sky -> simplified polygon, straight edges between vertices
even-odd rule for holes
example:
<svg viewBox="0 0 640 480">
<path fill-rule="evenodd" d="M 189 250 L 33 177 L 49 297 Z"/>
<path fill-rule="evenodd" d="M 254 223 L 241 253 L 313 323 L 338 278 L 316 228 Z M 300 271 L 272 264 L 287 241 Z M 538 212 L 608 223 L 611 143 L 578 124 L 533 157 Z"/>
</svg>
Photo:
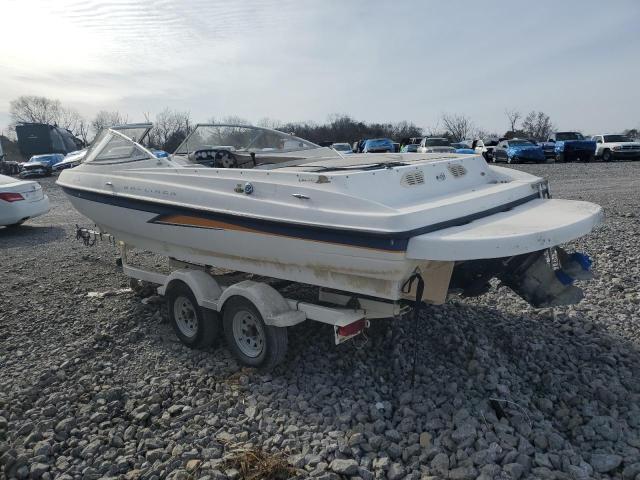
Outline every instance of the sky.
<svg viewBox="0 0 640 480">
<path fill-rule="evenodd" d="M 330 114 L 347 114 L 359 120 L 380 122 L 411 121 L 424 128 L 436 127 L 443 113 L 468 115 L 476 126 L 492 132 L 504 132 L 508 126 L 505 109 L 545 111 L 559 129 L 592 133 L 613 132 L 640 127 L 640 0 L 538 0 L 534 2 L 499 0 L 315 0 L 261 0 L 220 2 L 209 0 L 45 0 L 0 0 L 0 130 L 10 123 L 9 102 L 21 95 L 40 95 L 57 99 L 90 118 L 99 110 L 122 111 L 132 123 L 167 107 L 189 112 L 194 122 L 234 115 L 256 122 L 265 117 L 283 121 L 326 121 Z"/>
</svg>

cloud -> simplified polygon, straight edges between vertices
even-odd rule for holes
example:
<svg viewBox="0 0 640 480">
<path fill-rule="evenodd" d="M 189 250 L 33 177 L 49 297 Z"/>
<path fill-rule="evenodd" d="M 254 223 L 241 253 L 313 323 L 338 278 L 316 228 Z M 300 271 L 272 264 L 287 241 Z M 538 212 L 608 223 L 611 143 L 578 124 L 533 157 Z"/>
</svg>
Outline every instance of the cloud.
<svg viewBox="0 0 640 480">
<path fill-rule="evenodd" d="M 275 1 L 213 2 L 202 0 L 143 0 L 38 2 L 25 0 L 11 3 L 3 11 L 3 35 L 15 41 L 0 43 L 0 68 L 4 73 L 0 95 L 0 112 L 19 94 L 38 94 L 57 98 L 89 115 L 100 109 L 120 110 L 137 120 L 166 106 L 190 111 L 196 120 L 235 114 L 255 120 L 266 117 L 288 120 L 323 120 L 333 112 L 346 112 L 357 118 L 375 121 L 411 120 L 423 126 L 434 125 L 442 112 L 465 113 L 486 129 L 502 131 L 506 126 L 505 108 L 543 109 L 565 128 L 618 130 L 636 125 L 640 93 L 635 84 L 640 67 L 633 59 L 640 45 L 637 29 L 640 4 L 632 0 L 618 2 L 614 8 L 593 0 L 559 2 L 543 0 L 530 7 L 505 1 L 407 1 L 400 4 L 359 0 L 347 2 Z M 594 101 L 594 91 L 606 92 L 607 102 Z"/>
</svg>

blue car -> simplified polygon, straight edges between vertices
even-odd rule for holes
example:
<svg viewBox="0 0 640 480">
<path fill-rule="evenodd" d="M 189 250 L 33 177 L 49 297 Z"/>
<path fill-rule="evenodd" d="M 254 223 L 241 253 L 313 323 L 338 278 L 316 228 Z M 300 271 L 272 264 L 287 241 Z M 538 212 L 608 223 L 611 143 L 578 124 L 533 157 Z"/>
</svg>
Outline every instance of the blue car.
<svg viewBox="0 0 640 480">
<path fill-rule="evenodd" d="M 595 156 L 597 144 L 591 139 L 586 139 L 580 132 L 553 132 L 550 136 L 547 142 L 543 144 L 548 156 L 549 151 L 552 147 L 554 156 L 556 162 L 560 162 L 581 161 L 585 162 L 592 161 Z"/>
<path fill-rule="evenodd" d="M 395 152 L 395 148 L 394 144 L 391 139 L 383 138 L 376 139 L 369 139 L 364 141 L 362 147 L 361 151 L 364 153 L 391 153 Z"/>
<path fill-rule="evenodd" d="M 452 143 L 451 146 L 455 148 L 455 153 L 462 154 L 476 154 L 476 151 L 467 144 L 464 142 L 460 142 L 456 143 Z"/>
<path fill-rule="evenodd" d="M 64 154 L 57 153 L 53 154 L 36 155 L 32 156 L 28 162 L 22 164 L 22 169 L 19 175 L 22 178 L 26 178 L 42 176 L 50 176 L 52 173 L 54 165 L 61 162 L 64 158 Z"/>
<path fill-rule="evenodd" d="M 506 139 L 499 142 L 493 152 L 493 162 L 503 161 L 507 163 L 525 163 L 527 162 L 542 163 L 546 162 L 545 154 L 542 148 L 538 145 L 527 139 Z"/>
</svg>

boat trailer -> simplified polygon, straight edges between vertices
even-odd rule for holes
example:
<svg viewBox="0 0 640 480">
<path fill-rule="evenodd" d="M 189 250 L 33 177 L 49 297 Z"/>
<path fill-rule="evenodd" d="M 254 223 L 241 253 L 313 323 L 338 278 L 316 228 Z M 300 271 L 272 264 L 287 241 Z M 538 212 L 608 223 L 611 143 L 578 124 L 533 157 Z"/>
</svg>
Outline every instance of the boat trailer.
<svg viewBox="0 0 640 480">
<path fill-rule="evenodd" d="M 158 295 L 165 297 L 168 303 L 169 316 L 177 335 L 183 343 L 192 348 L 204 348 L 216 343 L 219 337 L 224 335 L 231 350 L 242 363 L 250 366 L 271 368 L 279 363 L 285 356 L 287 345 L 287 328 L 309 320 L 320 322 L 332 326 L 336 346 L 366 332 L 377 320 L 401 316 L 410 310 L 410 303 L 402 301 L 388 301 L 315 287 L 318 291 L 316 303 L 283 296 L 278 289 L 278 283 L 288 287 L 296 282 L 254 280 L 252 275 L 245 275 L 243 280 L 227 282 L 224 275 L 214 275 L 207 266 L 189 263 L 169 258 L 169 273 L 134 265 L 130 258 L 131 247 L 107 233 L 78 226 L 76 238 L 88 246 L 93 246 L 96 242 L 105 241 L 118 247 L 123 273 L 131 279 L 153 285 Z"/>
</svg>

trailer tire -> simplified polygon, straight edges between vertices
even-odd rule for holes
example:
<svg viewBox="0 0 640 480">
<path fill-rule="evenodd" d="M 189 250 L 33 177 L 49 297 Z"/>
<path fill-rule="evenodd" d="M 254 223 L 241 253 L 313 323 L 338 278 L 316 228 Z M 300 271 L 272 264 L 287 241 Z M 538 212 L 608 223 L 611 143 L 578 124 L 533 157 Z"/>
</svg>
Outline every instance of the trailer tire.
<svg viewBox="0 0 640 480">
<path fill-rule="evenodd" d="M 225 339 L 229 348 L 237 359 L 245 365 L 252 367 L 258 367 L 268 370 L 279 364 L 286 356 L 288 340 L 286 327 L 278 327 L 265 324 L 261 314 L 252 302 L 242 296 L 233 296 L 225 303 L 223 311 L 223 323 Z"/>
<path fill-rule="evenodd" d="M 195 296 L 191 290 L 184 282 L 179 281 L 171 284 L 166 294 L 168 305 L 169 318 L 176 334 L 182 343 L 191 348 L 207 348 L 215 345 L 220 336 L 220 321 L 217 312 L 199 306 Z"/>
</svg>

